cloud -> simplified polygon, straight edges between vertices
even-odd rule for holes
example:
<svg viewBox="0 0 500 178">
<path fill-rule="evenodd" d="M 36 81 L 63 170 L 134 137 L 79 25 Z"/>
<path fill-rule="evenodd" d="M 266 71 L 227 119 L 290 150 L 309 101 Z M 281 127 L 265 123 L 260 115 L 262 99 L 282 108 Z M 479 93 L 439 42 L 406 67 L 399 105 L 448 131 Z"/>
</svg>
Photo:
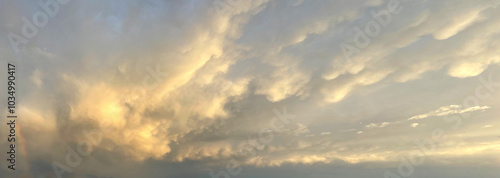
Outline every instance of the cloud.
<svg viewBox="0 0 500 178">
<path fill-rule="evenodd" d="M 386 122 L 384 122 L 379 124 L 373 123 L 369 124 L 364 127 L 368 128 L 382 128 L 387 126 L 391 124 L 392 123 Z"/>
<path fill-rule="evenodd" d="M 475 106 L 463 109 L 461 106 L 457 105 L 451 105 L 447 106 L 444 106 L 439 108 L 439 109 L 423 114 L 418 115 L 411 117 L 408 119 L 406 120 L 413 120 L 424 119 L 429 117 L 438 116 L 447 116 L 447 115 L 463 113 L 478 111 L 484 111 L 490 108 L 489 106 Z"/>
<path fill-rule="evenodd" d="M 426 118 L 479 111 L 470 127 L 447 132 L 448 140 L 427 156 L 425 166 L 448 166 L 461 161 L 468 168 L 479 165 L 496 166 L 499 160 L 491 160 L 492 155 L 498 155 L 496 131 L 482 129 L 495 124 L 498 96 L 493 93 L 478 106 L 466 108 L 448 104 L 462 101 L 461 96 L 469 96 L 480 83 L 475 77 L 486 73 L 499 76 L 499 49 L 500 12 L 492 7 L 490 1 L 401 1 L 402 13 L 391 15 L 391 22 L 380 29 L 380 34 L 370 38 L 371 43 L 347 61 L 338 45 L 344 42 L 353 43 L 354 27 L 362 27 L 375 18 L 369 13 L 385 10 L 388 1 L 296 1 L 274 0 L 250 1 L 227 1 L 223 15 L 213 1 L 147 1 L 73 1 L 59 8 L 60 12 L 25 46 L 21 57 L 12 52 L 9 42 L 4 39 L 0 45 L 1 59 L 15 60 L 18 64 L 19 105 L 18 112 L 22 114 L 21 129 L 26 142 L 21 171 L 35 175 L 54 176 L 50 164 L 55 161 L 64 163 L 67 145 L 74 148 L 87 137 L 81 131 L 99 130 L 102 123 L 110 124 L 103 134 L 103 142 L 93 147 L 92 152 L 69 176 L 122 177 L 207 177 L 209 171 L 226 170 L 225 164 L 235 158 L 245 169 L 241 175 L 277 177 L 289 173 L 281 171 L 295 165 L 299 171 L 318 164 L 330 167 L 350 167 L 344 177 L 356 177 L 358 170 L 369 172 L 358 177 L 374 176 L 372 168 L 397 168 L 398 155 L 414 150 L 414 139 L 427 138 L 435 127 L 448 128 L 444 123 Z M 286 132 L 274 133 L 272 143 L 261 145 L 255 156 L 242 159 L 240 143 L 253 143 L 261 130 L 272 126 L 273 108 L 290 108 L 286 111 L 295 115 Z M 32 1 L 0 2 L 0 35 L 10 32 L 21 33 L 22 19 L 41 9 Z M 302 172 L 284 177 L 306 177 L 315 173 L 306 174 Z M 320 169 L 320 173 L 331 175 L 330 169 Z M 0 176 L 7 175 L 2 168 Z"/>
</svg>

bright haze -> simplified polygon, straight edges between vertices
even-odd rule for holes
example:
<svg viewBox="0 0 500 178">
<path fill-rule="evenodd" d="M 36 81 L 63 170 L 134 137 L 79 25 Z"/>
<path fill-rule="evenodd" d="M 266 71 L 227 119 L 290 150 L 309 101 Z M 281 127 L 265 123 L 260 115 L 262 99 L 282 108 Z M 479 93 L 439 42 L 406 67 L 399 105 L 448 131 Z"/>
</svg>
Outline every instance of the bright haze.
<svg viewBox="0 0 500 178">
<path fill-rule="evenodd" d="M 500 176 L 500 3 L 496 0 L 254 0 L 185 0 L 181 1 L 133 0 L 0 0 L 0 84 L 1 88 L 0 177 L 135 178 L 228 178 L 237 177 L 260 178 L 404 178 L 468 178 L 472 177 L 493 178 Z M 15 172 L 7 168 L 8 135 L 6 70 L 8 61 L 16 64 L 17 132 Z"/>
</svg>

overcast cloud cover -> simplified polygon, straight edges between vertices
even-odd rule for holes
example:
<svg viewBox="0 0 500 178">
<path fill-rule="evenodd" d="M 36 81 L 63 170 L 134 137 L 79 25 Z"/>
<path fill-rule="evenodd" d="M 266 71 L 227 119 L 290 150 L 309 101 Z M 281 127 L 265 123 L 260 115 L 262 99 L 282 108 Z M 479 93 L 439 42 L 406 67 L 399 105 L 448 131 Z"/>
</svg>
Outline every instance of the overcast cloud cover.
<svg viewBox="0 0 500 178">
<path fill-rule="evenodd" d="M 210 173 L 223 175 L 225 170 L 231 177 L 287 178 L 438 177 L 448 178 L 469 177 L 493 178 L 500 176 L 500 102 L 500 8 L 495 0 L 401 0 L 387 24 L 382 24 L 371 14 L 389 10 L 390 0 L 253 0 L 186 0 L 182 1 L 74 0 L 59 5 L 58 12 L 25 44 L 20 44 L 17 54 L 8 37 L 9 32 L 22 36 L 23 17 L 31 21 L 34 13 L 43 11 L 36 0 L 0 0 L 1 113 L 0 140 L 1 162 L 0 177 L 57 177 L 54 168 L 56 162 L 70 169 L 62 177 L 211 177 Z M 7 170 L 8 133 L 6 103 L 6 68 L 9 61 L 17 63 L 18 133 L 16 171 Z M 365 24 L 378 23 L 381 32 L 369 37 L 369 44 L 347 56 L 342 46 L 356 47 L 357 28 L 365 32 Z M 92 144 L 89 156 L 81 156 L 81 162 L 74 166 L 67 164 L 68 147 L 75 150 L 85 141 Z M 236 175 L 228 173 L 226 166 L 233 163 L 240 166 Z M 94 143 L 87 136 L 103 138 Z M 289 122 L 281 123 L 280 117 L 287 117 Z M 103 122 L 107 123 L 107 129 L 100 129 Z M 284 129 L 272 130 L 283 125 Z"/>
</svg>

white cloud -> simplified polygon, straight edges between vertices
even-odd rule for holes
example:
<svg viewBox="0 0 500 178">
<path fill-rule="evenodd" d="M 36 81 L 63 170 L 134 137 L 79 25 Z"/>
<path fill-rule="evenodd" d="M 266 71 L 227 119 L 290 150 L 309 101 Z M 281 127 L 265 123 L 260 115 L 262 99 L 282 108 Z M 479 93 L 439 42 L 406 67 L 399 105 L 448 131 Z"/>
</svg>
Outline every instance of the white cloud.
<svg viewBox="0 0 500 178">
<path fill-rule="evenodd" d="M 435 116 L 444 116 L 448 115 L 455 114 L 470 112 L 478 111 L 482 111 L 486 110 L 490 108 L 489 106 L 475 106 L 463 109 L 461 106 L 457 105 L 450 105 L 448 106 L 444 106 L 439 108 L 439 109 L 423 114 L 418 115 L 411 117 L 408 119 L 406 120 L 415 120 L 422 119 Z"/>
<path fill-rule="evenodd" d="M 463 108 L 457 105 L 449 105 L 450 99 L 471 94 L 467 86 L 477 85 L 468 78 L 486 72 L 498 73 L 499 56 L 500 11 L 493 9 L 483 1 L 400 1 L 404 11 L 393 16 L 390 24 L 383 28 L 378 36 L 371 38 L 371 43 L 347 62 L 338 47 L 341 42 L 352 40 L 354 27 L 363 25 L 372 18 L 369 10 L 380 10 L 386 1 L 320 1 L 310 2 L 269 0 L 231 2 L 229 13 L 218 15 L 212 1 L 125 1 L 118 4 L 109 1 L 71 3 L 60 9 L 62 14 L 53 19 L 26 47 L 26 56 L 20 62 L 19 74 L 28 78 L 19 86 L 37 86 L 22 88 L 20 111 L 29 116 L 22 132 L 28 136 L 31 161 L 38 159 L 48 162 L 65 159 L 64 144 L 74 145 L 81 137 L 81 129 L 95 129 L 101 120 L 111 121 L 114 132 L 102 136 L 107 143 L 95 147 L 95 154 L 105 154 L 113 159 L 108 166 L 117 166 L 107 172 L 101 172 L 96 176 L 131 177 L 124 168 L 129 161 L 135 167 L 147 166 L 163 168 L 167 166 L 149 165 L 161 162 L 203 162 L 198 168 L 205 172 L 211 166 L 225 165 L 226 161 L 238 154 L 238 144 L 263 128 L 269 128 L 273 108 L 284 105 L 294 108 L 290 112 L 297 115 L 296 129 L 286 134 L 276 134 L 268 149 L 241 164 L 263 166 L 321 162 L 334 163 L 340 160 L 350 163 L 375 163 L 381 167 L 398 160 L 395 156 L 413 147 L 400 139 L 426 137 L 430 132 L 412 129 L 424 124 L 412 122 L 431 117 L 487 110 L 498 106 L 493 97 L 481 106 Z M 494 149 L 480 145 L 496 145 L 484 131 L 466 128 L 464 138 L 449 133 L 451 139 L 429 156 L 429 160 L 445 155 L 453 158 L 478 154 L 498 155 Z M 18 32 L 23 23 L 21 19 L 32 9 L 38 8 L 38 4 L 26 1 L 5 3 L 0 9 L 0 32 Z M 14 59 L 15 55 L 6 46 L 0 46 L 0 55 L 6 59 Z M 75 172 L 90 173 L 97 169 L 91 165 L 84 165 Z M 417 107 L 430 111 L 406 119 Z M 159 77 L 153 74 L 157 67 L 168 75 Z M 480 116 L 486 121 L 476 128 L 496 119 L 492 116 Z M 487 165 L 496 162 L 478 158 L 475 162 Z M 52 147 L 62 153 L 45 154 Z M 441 108 L 429 108 L 428 102 Z M 38 140 L 48 139 L 50 145 Z M 329 130 L 315 135 L 318 130 Z M 481 140 L 471 135 L 481 135 Z M 394 127 L 401 122 L 402 128 Z M 35 148 L 44 148 L 39 153 Z M 483 128 L 494 127 L 486 124 Z"/>
<path fill-rule="evenodd" d="M 380 124 L 372 123 L 364 126 L 367 128 L 382 128 L 387 126 L 393 123 L 389 122 L 384 122 L 382 123 L 378 123 Z"/>
</svg>

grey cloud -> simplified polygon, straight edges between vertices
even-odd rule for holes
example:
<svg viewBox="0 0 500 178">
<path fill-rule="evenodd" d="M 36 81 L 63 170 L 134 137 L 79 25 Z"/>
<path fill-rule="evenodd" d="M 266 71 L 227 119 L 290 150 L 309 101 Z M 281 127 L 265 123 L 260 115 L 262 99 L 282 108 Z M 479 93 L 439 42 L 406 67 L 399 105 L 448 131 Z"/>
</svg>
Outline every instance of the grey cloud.
<svg viewBox="0 0 500 178">
<path fill-rule="evenodd" d="M 362 177 L 383 176 L 383 171 L 398 169 L 398 156 L 417 149 L 413 140 L 428 138 L 433 129 L 451 127 L 440 118 L 446 114 L 427 113 L 426 119 L 418 120 L 419 126 L 412 129 L 407 119 L 442 107 L 459 105 L 482 84 L 476 77 L 492 75 L 496 82 L 500 77 L 498 49 L 499 11 L 487 1 L 401 1 L 402 13 L 392 15 L 391 23 L 381 28 L 380 34 L 371 38 L 370 45 L 347 61 L 339 46 L 342 42 L 353 43 L 354 27 L 362 28 L 373 18 L 370 12 L 384 10 L 389 1 L 235 1 L 226 14 L 219 14 L 213 1 L 73 1 L 60 8 L 60 12 L 25 46 L 20 56 L 13 53 L 8 40 L 2 39 L 0 47 L 2 62 L 14 60 L 19 64 L 19 97 L 22 102 L 19 109 L 26 118 L 22 123 L 27 155 L 21 155 L 21 173 L 34 177 L 52 177 L 52 161 L 64 162 L 67 146 L 74 147 L 85 138 L 81 131 L 97 129 L 103 120 L 111 121 L 114 131 L 104 133 L 102 141 L 68 177 L 209 177 L 208 173 L 225 169 L 225 164 L 232 159 L 240 160 L 244 171 L 238 176 L 247 177 Z M 492 94 L 479 105 L 491 108 L 472 113 L 459 130 L 446 130 L 447 138 L 436 151 L 428 154 L 424 165 L 418 167 L 413 177 L 467 177 L 473 175 L 495 177 L 499 172 L 492 168 L 499 161 L 489 158 L 498 154 L 496 123 L 498 92 Z M 239 144 L 257 136 L 262 128 L 270 128 L 274 109 L 284 109 L 295 116 L 286 133 L 274 133 L 274 139 L 253 157 L 241 158 Z M 0 1 L 0 35 L 4 36 L 9 32 L 20 33 L 21 19 L 40 9 L 31 1 L 8 2 Z M 16 176 L 1 167 L 1 176 Z M 463 163 L 459 172 L 453 163 L 458 160 Z M 5 148 L 5 141 L 0 141 L 0 152 Z M 463 152 L 458 148 L 483 151 Z M 378 127 L 366 128 L 372 122 Z"/>
</svg>

